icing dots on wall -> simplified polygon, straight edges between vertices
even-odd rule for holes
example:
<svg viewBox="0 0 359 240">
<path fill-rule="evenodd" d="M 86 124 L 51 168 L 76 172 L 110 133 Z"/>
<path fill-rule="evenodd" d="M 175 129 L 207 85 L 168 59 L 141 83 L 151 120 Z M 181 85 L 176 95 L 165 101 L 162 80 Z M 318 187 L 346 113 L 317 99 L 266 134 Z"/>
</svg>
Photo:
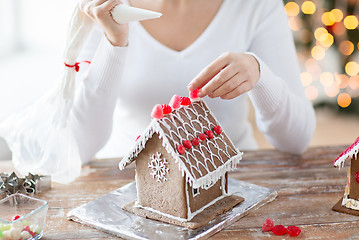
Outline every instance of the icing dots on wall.
<svg viewBox="0 0 359 240">
<path fill-rule="evenodd" d="M 208 139 L 213 139 L 214 137 L 214 132 L 218 135 L 220 135 L 222 132 L 222 128 L 218 125 L 213 128 L 213 131 L 209 130 L 205 131 L 205 133 L 202 133 L 198 135 L 198 137 L 193 138 L 192 141 L 188 140 L 184 140 L 182 143 L 182 145 L 178 145 L 177 148 L 178 153 L 182 154 L 181 155 L 185 154 L 186 149 L 190 149 L 194 146 L 198 146 L 199 145 L 201 141 L 205 141 L 208 137 Z"/>
<path fill-rule="evenodd" d="M 152 169 L 152 172 L 150 173 L 154 179 L 155 177 L 157 182 L 163 182 L 168 180 L 166 177 L 167 173 L 169 172 L 168 163 L 166 159 L 164 158 L 162 158 L 162 154 L 158 152 L 157 152 L 151 156 L 151 162 L 147 164 L 149 168 Z"/>
</svg>

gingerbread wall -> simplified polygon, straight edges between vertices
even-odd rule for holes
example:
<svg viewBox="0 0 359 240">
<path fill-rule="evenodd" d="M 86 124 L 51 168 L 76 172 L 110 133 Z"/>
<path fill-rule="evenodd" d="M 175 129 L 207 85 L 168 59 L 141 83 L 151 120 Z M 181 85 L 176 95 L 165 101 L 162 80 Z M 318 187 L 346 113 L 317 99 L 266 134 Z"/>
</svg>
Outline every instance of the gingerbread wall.
<svg viewBox="0 0 359 240">
<path fill-rule="evenodd" d="M 192 187 L 188 185 L 187 187 L 189 196 L 189 201 L 190 209 L 192 213 L 209 203 L 218 197 L 222 195 L 221 183 L 222 179 L 222 178 L 227 179 L 224 177 L 218 179 L 216 183 L 210 188 L 206 190 L 206 189 L 199 188 L 199 194 L 194 197 L 193 198 L 192 191 Z"/>
<path fill-rule="evenodd" d="M 136 159 L 136 170 L 137 198 L 139 204 L 146 207 L 150 207 L 156 210 L 178 217 L 187 218 L 187 209 L 185 189 L 185 181 L 179 168 L 178 163 L 176 163 L 172 157 L 162 146 L 162 142 L 159 138 L 158 134 L 154 134 L 151 139 L 147 141 L 146 146 L 141 152 Z M 150 173 L 153 173 L 153 168 L 149 168 L 149 164 L 152 166 L 159 164 L 153 162 L 153 156 L 158 153 L 161 155 L 161 162 L 165 158 L 167 162 L 165 165 L 168 170 L 164 176 L 167 180 L 161 179 L 159 180 Z"/>
</svg>

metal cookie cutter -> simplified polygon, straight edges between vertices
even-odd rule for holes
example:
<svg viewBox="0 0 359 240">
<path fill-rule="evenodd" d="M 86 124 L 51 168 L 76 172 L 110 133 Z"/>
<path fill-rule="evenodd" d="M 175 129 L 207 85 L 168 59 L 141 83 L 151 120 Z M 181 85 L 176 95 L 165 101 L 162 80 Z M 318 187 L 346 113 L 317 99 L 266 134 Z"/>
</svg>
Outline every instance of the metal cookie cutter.
<svg viewBox="0 0 359 240">
<path fill-rule="evenodd" d="M 38 193 L 51 188 L 51 176 L 35 175 L 30 173 L 22 179 L 18 177 L 14 171 L 10 174 L 4 173 L 0 173 L 0 199 L 1 199 L 16 193 L 20 193 L 32 196 Z"/>
</svg>

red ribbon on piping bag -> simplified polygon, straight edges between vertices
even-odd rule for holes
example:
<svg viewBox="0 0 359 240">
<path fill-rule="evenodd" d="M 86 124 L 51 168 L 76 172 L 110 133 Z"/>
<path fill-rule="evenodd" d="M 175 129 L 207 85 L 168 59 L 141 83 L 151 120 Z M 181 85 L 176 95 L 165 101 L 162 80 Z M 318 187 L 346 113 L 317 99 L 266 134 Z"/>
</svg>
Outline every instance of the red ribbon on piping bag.
<svg viewBox="0 0 359 240">
<path fill-rule="evenodd" d="M 84 60 L 86 61 L 77 62 L 73 65 L 70 65 L 65 62 L 64 61 L 65 66 L 71 68 L 75 68 L 75 71 L 78 72 L 79 70 L 79 64 L 82 62 L 84 62 L 89 64 L 92 62 L 90 61 Z"/>
</svg>

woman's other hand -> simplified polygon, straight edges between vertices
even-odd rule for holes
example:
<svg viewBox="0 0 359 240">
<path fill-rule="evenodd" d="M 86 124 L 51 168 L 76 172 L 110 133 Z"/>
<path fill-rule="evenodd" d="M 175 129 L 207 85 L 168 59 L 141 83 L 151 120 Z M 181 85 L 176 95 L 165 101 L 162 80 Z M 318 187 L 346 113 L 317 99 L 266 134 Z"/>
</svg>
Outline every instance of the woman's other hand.
<svg viewBox="0 0 359 240">
<path fill-rule="evenodd" d="M 242 53 L 234 53 L 231 52 L 223 54 L 200 72 L 190 83 L 187 90 L 192 91 L 198 88 L 201 88 L 198 95 L 200 97 L 204 97 L 207 95 L 212 98 L 219 97 L 223 99 L 233 99 L 250 90 L 255 86 L 259 79 L 260 73 L 259 64 L 253 55 Z"/>
<path fill-rule="evenodd" d="M 89 17 L 103 29 L 106 36 L 110 43 L 115 46 L 121 46 L 123 47 L 128 45 L 128 24 L 119 24 L 114 21 L 111 14 L 111 10 L 117 5 L 123 3 L 118 0 L 82 0 L 80 4 L 80 10 L 86 14 Z"/>
</svg>

